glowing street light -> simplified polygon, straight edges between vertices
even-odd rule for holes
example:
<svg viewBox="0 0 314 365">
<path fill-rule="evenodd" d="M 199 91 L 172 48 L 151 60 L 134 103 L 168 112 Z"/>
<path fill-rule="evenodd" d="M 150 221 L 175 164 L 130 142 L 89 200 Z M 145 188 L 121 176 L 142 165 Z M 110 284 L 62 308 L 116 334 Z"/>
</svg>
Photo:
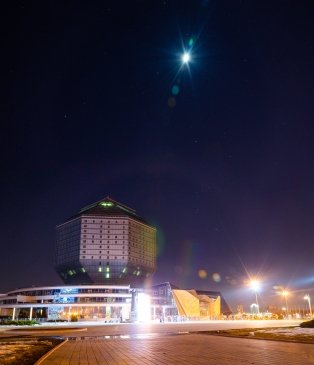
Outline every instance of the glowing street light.
<svg viewBox="0 0 314 365">
<path fill-rule="evenodd" d="M 260 282 L 258 280 L 254 279 L 253 278 L 250 282 L 250 286 L 256 293 L 260 288 Z"/>
<path fill-rule="evenodd" d="M 304 300 L 307 300 L 308 302 L 310 315 L 312 319 L 312 313 L 311 302 L 310 295 L 308 294 L 304 296 Z"/>
</svg>

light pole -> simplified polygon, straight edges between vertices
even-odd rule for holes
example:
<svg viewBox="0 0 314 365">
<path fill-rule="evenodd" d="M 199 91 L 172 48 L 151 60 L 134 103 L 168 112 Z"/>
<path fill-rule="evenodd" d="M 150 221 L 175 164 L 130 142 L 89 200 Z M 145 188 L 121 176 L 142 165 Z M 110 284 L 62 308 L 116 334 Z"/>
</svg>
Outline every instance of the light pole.
<svg viewBox="0 0 314 365">
<path fill-rule="evenodd" d="M 250 286 L 254 292 L 255 294 L 255 298 L 257 307 L 257 311 L 258 313 L 260 312 L 259 307 L 257 295 L 257 293 L 260 288 L 260 284 L 258 280 L 254 279 L 253 279 L 251 280 L 250 281 Z"/>
<path fill-rule="evenodd" d="M 307 294 L 303 297 L 305 298 L 303 299 L 308 301 L 309 309 L 310 316 L 312 319 L 312 314 L 311 301 L 310 296 L 311 295 Z"/>
<path fill-rule="evenodd" d="M 286 306 L 286 310 L 287 316 L 289 315 L 288 308 L 287 295 L 288 297 L 289 293 L 287 290 L 283 290 L 281 293 L 281 294 L 285 299 Z"/>
</svg>

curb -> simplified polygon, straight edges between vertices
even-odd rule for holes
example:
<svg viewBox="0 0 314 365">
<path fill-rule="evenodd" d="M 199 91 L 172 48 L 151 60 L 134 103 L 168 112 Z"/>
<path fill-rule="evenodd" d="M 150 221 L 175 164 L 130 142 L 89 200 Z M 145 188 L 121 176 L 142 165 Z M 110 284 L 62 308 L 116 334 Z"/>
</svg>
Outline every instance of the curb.
<svg viewBox="0 0 314 365">
<path fill-rule="evenodd" d="M 67 342 L 68 342 L 68 339 L 65 339 L 63 342 L 56 346 L 44 355 L 38 360 L 33 364 L 35 365 L 39 365 L 49 356 L 56 350 L 60 348 L 62 346 Z"/>
</svg>

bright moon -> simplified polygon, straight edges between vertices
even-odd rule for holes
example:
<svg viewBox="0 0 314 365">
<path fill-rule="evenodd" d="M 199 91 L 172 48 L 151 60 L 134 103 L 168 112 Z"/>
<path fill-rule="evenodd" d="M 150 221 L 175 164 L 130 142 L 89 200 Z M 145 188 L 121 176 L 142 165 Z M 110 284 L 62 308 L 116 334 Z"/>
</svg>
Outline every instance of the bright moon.
<svg viewBox="0 0 314 365">
<path fill-rule="evenodd" d="M 184 53 L 182 57 L 183 64 L 184 63 L 188 63 L 190 60 L 190 54 L 188 53 Z"/>
</svg>

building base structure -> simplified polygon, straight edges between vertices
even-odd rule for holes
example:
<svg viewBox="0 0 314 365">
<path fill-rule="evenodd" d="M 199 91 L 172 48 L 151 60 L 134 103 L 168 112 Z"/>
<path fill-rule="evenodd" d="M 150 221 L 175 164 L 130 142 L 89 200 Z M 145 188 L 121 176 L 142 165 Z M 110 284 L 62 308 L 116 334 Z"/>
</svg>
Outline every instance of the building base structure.
<svg viewBox="0 0 314 365">
<path fill-rule="evenodd" d="M 0 294 L 0 318 L 16 320 L 21 319 L 32 319 L 40 321 L 100 321 L 105 323 L 154 321 L 180 321 L 187 320 L 218 319 L 223 314 L 229 314 L 230 309 L 219 292 L 206 292 L 193 289 L 185 290 L 180 289 L 169 283 L 165 283 L 147 288 L 132 288 L 128 285 L 89 285 L 34 287 L 14 290 L 4 294 Z"/>
<path fill-rule="evenodd" d="M 27 288 L 15 290 L 8 293 L 0 295 L 0 317 L 10 317 L 14 320 L 19 319 L 54 320 L 92 320 L 113 321 L 117 322 L 124 321 L 128 321 L 131 310 L 131 297 L 130 286 L 94 285 L 82 285 L 78 286 L 60 286 L 38 287 Z"/>
</svg>

